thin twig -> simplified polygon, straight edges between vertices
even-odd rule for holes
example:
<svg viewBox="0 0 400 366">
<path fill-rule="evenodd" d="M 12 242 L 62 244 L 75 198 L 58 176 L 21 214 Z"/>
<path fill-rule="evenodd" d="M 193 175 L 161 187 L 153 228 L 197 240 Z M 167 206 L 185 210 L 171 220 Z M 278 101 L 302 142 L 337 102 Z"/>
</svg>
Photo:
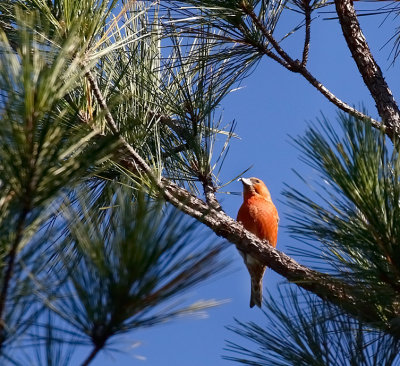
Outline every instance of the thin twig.
<svg viewBox="0 0 400 366">
<path fill-rule="evenodd" d="M 385 126 L 380 122 L 363 113 L 347 104 L 337 97 L 331 92 L 319 81 L 305 68 L 301 67 L 299 73 L 312 85 L 323 95 L 331 102 L 343 111 L 359 119 L 369 123 L 375 128 L 385 132 L 386 130 Z"/>
<path fill-rule="evenodd" d="M 5 340 L 4 332 L 5 326 L 4 315 L 4 311 L 7 301 L 10 283 L 13 275 L 19 245 L 22 238 L 27 217 L 31 209 L 32 189 L 35 180 L 32 174 L 27 181 L 27 185 L 25 193 L 22 197 L 21 202 L 21 211 L 16 223 L 15 234 L 15 238 L 8 254 L 7 263 L 0 294 L 0 348 L 2 348 Z M 32 169 L 31 174 L 36 160 L 32 158 L 34 154 L 34 145 L 33 141 L 34 133 L 34 120 L 32 115 L 27 117 L 26 124 L 26 133 L 29 149 L 30 159 L 28 159 L 28 163 Z"/>
<path fill-rule="evenodd" d="M 17 252 L 18 247 L 22 237 L 26 219 L 29 212 L 29 208 L 26 204 L 22 209 L 17 223 L 15 240 L 12 244 L 8 257 L 7 265 L 6 270 L 4 277 L 0 295 L 0 348 L 2 348 L 5 339 L 3 334 L 5 326 L 4 315 L 4 310 L 8 295 L 9 286 L 14 270 Z"/>
<path fill-rule="evenodd" d="M 151 169 L 141 157 L 131 146 L 126 140 L 119 135 L 119 130 L 117 125 L 99 88 L 97 82 L 94 77 L 90 70 L 86 72 L 86 76 L 90 84 L 97 101 L 100 107 L 105 114 L 105 118 L 109 128 L 113 134 L 119 136 L 120 141 L 124 147 L 129 153 L 130 156 L 134 157 L 134 161 L 137 166 L 137 169 L 143 171 L 159 186 L 159 181 L 154 175 Z"/>
<path fill-rule="evenodd" d="M 215 195 L 216 191 L 216 188 L 212 180 L 211 174 L 210 174 L 205 177 L 201 179 L 203 187 L 203 189 L 207 204 L 211 207 L 217 211 L 222 211 L 222 208 Z"/>
<path fill-rule="evenodd" d="M 253 40 L 255 39 L 248 35 L 247 35 L 242 26 L 238 26 L 238 29 L 242 30 L 243 35 L 244 39 L 240 40 L 240 41 L 236 39 L 230 39 L 230 41 L 234 43 L 245 44 L 250 44 L 256 48 L 261 54 L 265 54 L 266 55 L 281 65 L 286 68 L 290 68 L 290 64 L 288 62 L 281 58 L 277 55 L 268 47 L 268 43 L 266 44 L 261 44 L 257 41 Z M 221 37 L 220 35 L 214 35 L 214 37 L 218 39 L 222 38 L 225 40 L 229 40 L 229 38 L 225 37 Z"/>
<path fill-rule="evenodd" d="M 294 60 L 282 49 L 269 31 L 260 21 L 257 16 L 249 6 L 242 8 L 251 18 L 257 27 L 286 62 L 286 64 L 280 63 L 282 65 L 288 70 L 301 75 L 323 95 L 331 102 L 343 111 L 359 119 L 369 123 L 375 128 L 379 129 L 387 133 L 384 125 L 367 115 L 352 107 L 337 97 L 311 74 L 307 69 L 299 60 Z M 271 50 L 269 50 L 264 44 L 259 44 L 259 48 L 261 52 L 270 57 Z"/>
<path fill-rule="evenodd" d="M 100 107 L 103 112 L 105 112 L 105 118 L 107 122 L 109 127 L 113 134 L 118 134 L 118 127 L 116 123 L 113 118 L 113 117 L 103 96 L 93 75 L 91 71 L 87 71 L 85 75 L 89 82 L 93 92 Z"/>
<path fill-rule="evenodd" d="M 111 113 L 94 77 L 90 70 L 87 70 L 86 76 L 90 84 L 97 101 L 100 107 L 105 113 L 105 117 L 109 127 L 113 134 L 118 136 L 121 144 L 126 151 L 124 155 L 130 157 L 129 162 L 125 157 L 124 160 L 125 164 L 129 164 L 135 172 L 141 171 L 147 175 L 147 176 L 163 195 L 166 200 L 172 203 L 175 207 L 181 208 L 184 203 L 175 197 L 165 188 L 163 179 L 158 179 L 154 174 L 152 170 L 136 151 L 123 137 L 119 135 L 119 131 L 116 123 L 113 118 Z M 199 213 L 194 210 L 189 210 L 187 213 L 194 217 L 198 218 Z M 209 210 L 211 208 L 206 205 Z"/>
<path fill-rule="evenodd" d="M 252 20 L 259 30 L 261 30 L 263 34 L 267 39 L 268 41 L 276 51 L 282 58 L 286 63 L 290 64 L 294 64 L 294 60 L 283 50 L 279 44 L 279 42 L 275 40 L 271 33 L 264 25 L 260 20 L 254 11 L 254 10 L 251 6 L 251 5 L 246 2 L 242 2 L 242 9 Z"/>
<path fill-rule="evenodd" d="M 102 349 L 104 345 L 103 346 L 97 345 L 92 349 L 92 350 L 88 356 L 81 365 L 82 366 L 88 366 L 93 360 L 97 355 L 101 349 Z"/>
</svg>

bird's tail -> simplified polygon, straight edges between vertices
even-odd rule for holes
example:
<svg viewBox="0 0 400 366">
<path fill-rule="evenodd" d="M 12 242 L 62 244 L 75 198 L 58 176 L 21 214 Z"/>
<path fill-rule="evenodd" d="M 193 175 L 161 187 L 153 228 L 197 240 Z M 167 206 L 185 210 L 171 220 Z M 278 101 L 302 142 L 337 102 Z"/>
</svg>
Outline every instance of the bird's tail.
<svg viewBox="0 0 400 366">
<path fill-rule="evenodd" d="M 256 276 L 252 276 L 251 281 L 251 293 L 250 304 L 250 308 L 252 308 L 256 305 L 260 308 L 261 308 L 262 298 L 262 277 L 254 278 Z"/>
<path fill-rule="evenodd" d="M 254 307 L 256 305 L 261 308 L 262 298 L 262 285 L 264 273 L 267 267 L 259 262 L 258 260 L 249 255 L 244 255 L 244 259 L 251 278 L 251 289 L 250 308 Z"/>
</svg>

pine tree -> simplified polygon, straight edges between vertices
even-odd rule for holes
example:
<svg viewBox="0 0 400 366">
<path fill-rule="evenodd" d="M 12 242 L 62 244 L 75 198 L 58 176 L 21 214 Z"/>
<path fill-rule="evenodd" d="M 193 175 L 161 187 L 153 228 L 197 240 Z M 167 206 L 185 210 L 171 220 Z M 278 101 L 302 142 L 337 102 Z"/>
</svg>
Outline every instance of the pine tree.
<svg viewBox="0 0 400 366">
<path fill-rule="evenodd" d="M 219 257 L 223 244 L 187 246 L 204 226 L 259 260 L 300 288 L 281 295 L 293 308 L 283 312 L 276 299 L 268 299 L 266 315 L 279 331 L 283 326 L 288 339 L 285 347 L 280 346 L 279 333 L 269 332 L 255 324 L 238 323 L 232 330 L 259 343 L 262 354 L 231 343 L 229 348 L 245 357 L 227 356 L 244 364 L 311 365 L 345 364 L 360 365 L 394 364 L 398 350 L 398 234 L 399 186 L 398 140 L 400 133 L 400 111 L 364 37 L 351 0 L 335 1 L 335 10 L 345 38 L 360 73 L 377 106 L 380 121 L 342 101 L 317 80 L 308 67 L 311 27 L 314 13 L 328 4 L 324 1 L 220 0 L 200 0 L 148 2 L 131 0 L 9 0 L 0 2 L 0 88 L 1 92 L 0 201 L 0 349 L 3 362 L 23 365 L 31 354 L 16 357 L 14 349 L 36 344 L 38 364 L 69 364 L 71 345 L 89 344 L 92 350 L 82 364 L 87 366 L 112 339 L 127 332 L 218 304 L 214 301 L 186 305 L 178 303 L 162 309 L 161 305 L 224 267 Z M 293 188 L 286 191 L 289 204 L 302 215 L 293 216 L 292 234 L 304 240 L 316 240 L 320 246 L 311 255 L 322 260 L 326 267 L 308 267 L 262 242 L 224 212 L 215 193 L 230 182 L 221 183 L 218 176 L 234 133 L 232 124 L 226 127 L 216 113 L 219 103 L 265 56 L 303 78 L 340 110 L 341 134 L 325 120 L 295 140 L 309 164 L 322 172 L 316 184 L 327 182 L 318 193 L 320 202 Z M 294 10 L 305 16 L 303 24 L 292 31 L 305 30 L 301 58 L 290 57 L 273 33 L 283 13 Z M 227 139 L 220 152 L 215 149 L 217 136 Z M 397 3 L 383 10 L 396 15 Z M 396 32 L 393 55 L 398 56 L 398 36 Z"/>
<path fill-rule="evenodd" d="M 133 2 L 119 9 L 116 1 L 80 1 L 52 2 L 41 1 L 0 3 L 0 12 L 7 25 L 1 32 L 0 75 L 1 95 L 1 141 L 0 156 L 1 212 L 0 217 L 1 257 L 0 334 L 1 364 L 24 365 L 28 364 L 51 365 L 69 364 L 74 348 L 84 345 L 92 349 L 81 365 L 87 365 L 116 338 L 132 330 L 156 325 L 181 316 L 195 314 L 219 304 L 216 300 L 189 302 L 182 297 L 182 293 L 224 268 L 226 264 L 220 255 L 225 244 L 204 233 L 198 223 L 166 202 L 159 190 L 152 186 L 162 173 L 173 175 L 176 168 L 170 161 L 180 143 L 171 126 L 161 126 L 159 108 L 180 86 L 181 73 L 171 78 L 175 60 L 172 56 L 164 62 L 172 64 L 161 73 L 160 31 L 155 11 Z M 142 164 L 152 167 L 145 174 L 131 157 L 130 152 L 145 157 Z"/>
</svg>

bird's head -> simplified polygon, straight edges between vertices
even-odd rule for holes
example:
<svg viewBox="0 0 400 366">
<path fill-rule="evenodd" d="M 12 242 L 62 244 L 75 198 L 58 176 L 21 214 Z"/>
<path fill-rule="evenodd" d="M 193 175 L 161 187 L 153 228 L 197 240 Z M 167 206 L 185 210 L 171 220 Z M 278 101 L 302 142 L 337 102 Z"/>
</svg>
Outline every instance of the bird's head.
<svg viewBox="0 0 400 366">
<path fill-rule="evenodd" d="M 253 177 L 249 178 L 239 178 L 238 181 L 241 181 L 243 185 L 243 193 L 245 197 L 253 195 L 258 194 L 265 198 L 270 200 L 271 198 L 270 193 L 268 189 L 263 181 L 257 178 Z"/>
</svg>

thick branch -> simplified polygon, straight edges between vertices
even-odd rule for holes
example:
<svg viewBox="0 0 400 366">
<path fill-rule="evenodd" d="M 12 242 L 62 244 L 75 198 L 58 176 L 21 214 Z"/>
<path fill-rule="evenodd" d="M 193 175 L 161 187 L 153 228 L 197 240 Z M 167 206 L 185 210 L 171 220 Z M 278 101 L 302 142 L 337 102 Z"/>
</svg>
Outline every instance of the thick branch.
<svg viewBox="0 0 400 366">
<path fill-rule="evenodd" d="M 278 62 L 283 66 L 290 71 L 301 75 L 324 96 L 331 102 L 344 112 L 348 113 L 357 118 L 370 123 L 375 128 L 381 129 L 383 128 L 382 124 L 354 108 L 347 104 L 337 97 L 331 92 L 308 71 L 304 64 L 304 54 L 303 57 L 303 62 L 293 59 L 281 48 L 279 44 L 274 38 L 271 33 L 261 22 L 253 10 L 250 6 L 244 6 L 242 9 L 252 20 L 258 29 L 260 30 L 276 51 L 282 58 L 285 62 Z M 255 47 L 262 53 L 271 58 L 271 51 L 267 45 L 253 42 L 253 40 L 246 39 L 251 45 Z M 277 59 L 275 54 L 273 59 Z"/>
<path fill-rule="evenodd" d="M 310 269 L 300 264 L 285 254 L 277 250 L 243 228 L 243 226 L 221 211 L 215 210 L 202 200 L 180 187 L 164 178 L 162 178 L 163 194 L 166 200 L 185 213 L 191 216 L 206 225 L 218 235 L 226 239 L 237 246 L 241 251 L 251 253 L 251 255 L 290 281 L 326 300 L 339 305 L 355 316 L 362 316 L 364 320 L 371 322 L 378 321 L 378 314 L 372 313 L 369 305 L 363 306 L 359 301 L 355 293 L 355 289 L 335 279 L 330 276 Z M 132 167 L 137 166 L 133 161 Z"/>
<path fill-rule="evenodd" d="M 359 24 L 352 0 L 335 0 L 336 9 L 345 39 L 362 77 L 371 94 L 375 101 L 378 112 L 386 128 L 386 134 L 392 138 L 400 135 L 400 112 L 397 104 L 394 99 L 393 95 L 384 78 L 380 68 L 376 62 L 372 54 Z"/>
<path fill-rule="evenodd" d="M 237 248 L 244 252 L 249 253 L 254 257 L 288 280 L 324 299 L 340 306 L 355 316 L 360 316 L 365 320 L 369 322 L 377 322 L 380 316 L 374 312 L 368 304 L 361 304 L 357 294 L 357 290 L 350 286 L 325 274 L 313 270 L 296 262 L 295 260 L 271 246 L 243 228 L 243 226 L 223 212 L 218 212 L 212 209 L 201 200 L 183 189 L 164 179 L 164 185 L 165 189 L 172 197 L 177 197 L 180 204 L 179 208 L 184 212 L 192 216 L 210 228 L 218 235 L 226 239 L 237 246 Z"/>
<path fill-rule="evenodd" d="M 355 289 L 329 276 L 310 269 L 300 264 L 285 254 L 277 250 L 248 231 L 240 224 L 227 215 L 223 211 L 219 211 L 184 189 L 164 178 L 156 179 L 151 169 L 135 150 L 124 138 L 120 136 L 122 146 L 126 150 L 123 158 L 125 166 L 135 172 L 139 169 L 152 179 L 166 200 L 185 213 L 191 216 L 209 227 L 218 235 L 226 239 L 237 246 L 242 252 L 247 252 L 290 281 L 295 283 L 305 289 L 313 292 L 318 296 L 344 308 L 353 315 L 361 316 L 367 321 L 372 322 L 380 320 L 376 314 L 371 312 L 370 307 L 360 304 L 355 293 Z M 114 134 L 118 134 L 118 130 L 114 129 L 116 125 L 96 82 L 92 75 L 89 71 L 87 76 L 99 104 L 106 113 L 106 120 Z"/>
<path fill-rule="evenodd" d="M 310 43 L 311 29 L 311 10 L 310 1 L 308 0 L 304 0 L 305 23 L 305 38 L 303 50 L 303 54 L 301 66 L 305 67 L 307 63 L 309 52 Z"/>
</svg>

